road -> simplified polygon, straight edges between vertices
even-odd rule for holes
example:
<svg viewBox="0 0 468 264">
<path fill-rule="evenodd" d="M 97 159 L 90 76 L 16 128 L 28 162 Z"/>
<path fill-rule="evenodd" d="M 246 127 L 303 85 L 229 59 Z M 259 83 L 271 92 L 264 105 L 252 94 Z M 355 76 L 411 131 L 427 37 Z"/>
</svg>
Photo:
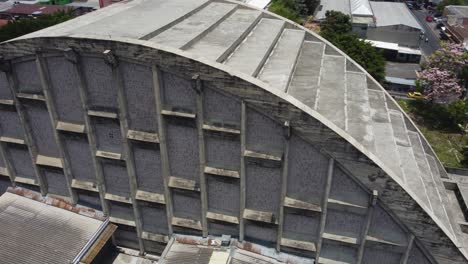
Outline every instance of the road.
<svg viewBox="0 0 468 264">
<path fill-rule="evenodd" d="M 421 49 L 423 54 L 427 56 L 428 55 L 432 53 L 439 48 L 439 41 L 438 34 L 439 34 L 435 28 L 435 23 L 433 22 L 429 23 L 425 20 L 427 15 L 428 15 L 428 11 L 424 10 L 412 10 L 413 13 L 423 27 L 425 33 L 425 37 L 429 38 L 427 43 L 423 40 L 422 39 L 420 47 Z"/>
<path fill-rule="evenodd" d="M 416 100 L 413 98 L 411 98 L 407 96 L 405 92 L 400 92 L 388 90 L 387 91 L 392 97 L 396 99 L 411 100 Z"/>
</svg>

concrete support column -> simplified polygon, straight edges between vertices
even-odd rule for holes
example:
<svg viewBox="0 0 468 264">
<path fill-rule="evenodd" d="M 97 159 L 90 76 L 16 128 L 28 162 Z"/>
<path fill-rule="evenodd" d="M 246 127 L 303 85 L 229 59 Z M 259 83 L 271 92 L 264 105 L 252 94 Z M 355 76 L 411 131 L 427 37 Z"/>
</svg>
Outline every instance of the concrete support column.
<svg viewBox="0 0 468 264">
<path fill-rule="evenodd" d="M 284 127 L 285 147 L 282 166 L 282 172 L 281 189 L 279 209 L 278 229 L 276 249 L 278 251 L 280 251 L 281 245 L 281 240 L 283 236 L 284 214 L 284 202 L 286 195 L 287 191 L 288 171 L 289 150 L 290 146 L 291 127 L 289 126 L 289 122 L 285 122 Z"/>
<path fill-rule="evenodd" d="M 409 256 L 413 246 L 414 246 L 414 240 L 415 236 L 412 234 L 410 234 L 408 244 L 404 254 L 402 255 L 401 262 L 399 263 L 403 264 L 407 264 L 408 262 Z"/>
<path fill-rule="evenodd" d="M 142 238 L 142 229 L 143 225 L 138 203 L 136 199 L 137 183 L 133 153 L 129 141 L 128 143 L 127 135 L 128 131 L 127 106 L 126 97 L 124 91 L 124 85 L 123 78 L 119 64 L 118 59 L 114 56 L 110 50 L 104 51 L 104 55 L 108 64 L 112 69 L 113 79 L 118 92 L 118 101 L 119 113 L 118 113 L 122 138 L 123 151 L 122 156 L 126 163 L 127 172 L 129 177 L 130 192 L 135 222 L 139 245 L 140 253 L 142 256 L 145 251 L 144 244 Z"/>
<path fill-rule="evenodd" d="M 15 174 L 15 173 L 12 165 L 10 160 L 8 159 L 8 155 L 5 148 L 5 144 L 1 142 L 0 143 L 0 158 L 3 159 L 5 165 L 6 173 L 8 176 L 13 187 L 14 185 L 15 187 L 15 180 L 14 182 Z M 3 60 L 0 56 L 0 72 L 4 72 L 7 77 L 11 72 L 12 70 L 10 61 L 7 61 Z M 11 107 L 15 107 L 14 100 L 10 101 Z M 6 89 L 11 89 L 8 87 L 6 87 Z M 14 95 L 11 96 L 14 97 Z"/>
<path fill-rule="evenodd" d="M 319 261 L 320 253 L 321 251 L 323 238 L 322 237 L 325 229 L 327 213 L 328 200 L 331 188 L 333 178 L 335 162 L 333 158 L 330 158 L 329 160 L 327 176 L 324 193 L 322 200 L 321 206 L 322 208 L 322 213 L 319 228 L 317 237 L 318 237 L 316 249 L 316 259 L 317 263 Z"/>
<path fill-rule="evenodd" d="M 84 74 L 82 70 L 83 67 L 80 58 L 79 54 L 75 53 L 72 49 L 65 50 L 65 55 L 69 60 L 74 61 L 74 68 L 77 75 L 79 79 L 79 90 L 82 106 L 84 110 L 84 117 L 87 137 L 95 172 L 96 182 L 99 192 L 102 208 L 105 215 L 109 216 L 109 207 L 105 198 L 105 193 L 106 193 L 103 174 L 102 169 L 100 162 L 95 155 L 97 151 L 96 142 L 96 137 L 94 133 L 94 129 L 91 122 L 90 118 L 88 114 L 88 97 L 86 81 Z"/>
<path fill-rule="evenodd" d="M 63 171 L 66 178 L 67 185 L 73 205 L 77 203 L 77 196 L 76 192 L 72 188 L 72 179 L 73 179 L 69 161 L 66 154 L 64 150 L 63 143 L 58 132 L 56 128 L 58 121 L 58 117 L 52 96 L 53 96 L 50 90 L 51 88 L 49 72 L 45 59 L 40 53 L 36 53 L 36 63 L 42 86 L 49 114 L 53 128 L 53 135 L 57 144 L 62 161 Z"/>
<path fill-rule="evenodd" d="M 199 154 L 199 163 L 200 185 L 200 193 L 202 214 L 201 217 L 202 231 L 203 237 L 208 237 L 208 230 L 206 214 L 207 214 L 208 206 L 207 190 L 206 177 L 204 171 L 205 166 L 206 162 L 205 151 L 205 147 L 203 125 L 204 121 L 203 96 L 203 86 L 199 75 L 192 76 L 192 86 L 197 93 L 197 128 L 198 132 Z"/>
<path fill-rule="evenodd" d="M 47 184 L 42 173 L 36 164 L 37 148 L 33 139 L 32 135 L 31 128 L 27 119 L 22 105 L 17 96 L 18 88 L 18 83 L 15 74 L 11 71 L 7 73 L 9 85 L 15 106 L 19 117 L 22 124 L 25 135 L 25 144 L 27 145 L 31 159 L 33 168 L 36 176 L 39 187 L 40 187 L 41 193 L 44 197 L 47 193 Z"/>
<path fill-rule="evenodd" d="M 377 202 L 378 192 L 374 189 L 372 195 L 370 198 L 369 204 L 369 208 L 368 208 L 364 226 L 360 237 L 359 242 L 360 243 L 359 248 L 357 260 L 357 264 L 361 264 L 362 262 L 365 247 L 366 243 L 366 238 L 372 221 L 374 210 L 374 208 Z"/>
<path fill-rule="evenodd" d="M 240 156 L 241 154 L 240 169 L 240 201 L 239 224 L 239 240 L 241 243 L 244 239 L 244 235 L 245 231 L 244 225 L 245 221 L 243 217 L 244 212 L 246 203 L 246 167 L 244 153 L 246 149 L 246 129 L 247 121 L 246 102 L 242 100 L 241 111 L 241 132 L 240 136 L 241 146 L 241 151 Z"/>
<path fill-rule="evenodd" d="M 173 216 L 172 201 L 172 194 L 168 183 L 170 175 L 170 171 L 169 164 L 165 132 L 166 131 L 164 119 L 162 115 L 162 85 L 161 73 L 155 64 L 152 68 L 153 78 L 153 86 L 155 94 L 156 107 L 158 127 L 161 160 L 162 172 L 164 183 L 165 201 L 166 211 L 168 226 L 168 232 L 170 236 L 173 234 L 172 221 Z"/>
</svg>

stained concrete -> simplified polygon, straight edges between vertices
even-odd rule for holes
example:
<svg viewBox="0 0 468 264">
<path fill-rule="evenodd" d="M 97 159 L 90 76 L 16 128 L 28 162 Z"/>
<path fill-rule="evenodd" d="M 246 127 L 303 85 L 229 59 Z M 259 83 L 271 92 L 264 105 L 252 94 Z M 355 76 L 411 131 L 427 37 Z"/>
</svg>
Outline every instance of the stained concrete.
<svg viewBox="0 0 468 264">
<path fill-rule="evenodd" d="M 40 95 L 43 87 L 38 86 L 34 52 L 45 45 L 53 45 L 61 50 L 71 47 L 76 50 L 81 63 L 62 73 L 73 80 L 78 72 L 84 77 L 84 87 L 77 87 L 87 92 L 84 108 L 111 113 L 112 118 L 93 118 L 88 130 L 90 142 L 97 136 L 98 147 L 124 154 L 125 161 L 109 161 L 120 168 L 111 169 L 104 163 L 98 163 L 93 176 L 100 178 L 100 165 L 104 166 L 105 190 L 128 195 L 127 187 L 134 182 L 130 157 L 140 149 L 123 150 L 122 142 L 129 126 L 135 130 L 161 133 L 159 147 L 152 143 L 138 143 L 161 152 L 162 175 L 179 177 L 195 182 L 193 190 L 180 190 L 150 176 L 154 167 L 136 163 L 136 187 L 149 185 L 149 190 L 156 190 L 162 184 L 166 201 L 160 217 L 183 217 L 198 228 L 205 219 L 205 207 L 234 216 L 242 216 L 243 206 L 273 214 L 274 223 L 266 224 L 259 221 L 241 219 L 238 226 L 226 223 L 209 223 L 201 230 L 169 225 L 167 230 L 196 234 L 227 231 L 249 240 L 280 247 L 281 238 L 296 239 L 297 246 L 308 240 L 317 243 L 320 257 L 333 261 L 356 262 L 359 247 L 363 244 L 364 263 L 384 256 L 391 262 L 404 261 L 405 251 L 411 247 L 409 263 L 425 263 L 434 257 L 436 262 L 467 263 L 456 240 L 457 232 L 451 233 L 453 223 L 443 220 L 444 195 L 430 197 L 430 204 L 419 198 L 421 189 L 416 182 L 409 184 L 408 173 L 430 187 L 430 193 L 443 193 L 441 174 L 431 173 L 440 163 L 423 165 L 434 153 L 403 113 L 405 127 L 415 132 L 422 144 L 416 148 L 406 146 L 403 121 L 390 119 L 391 110 L 402 113 L 400 109 L 375 81 L 345 55 L 310 32 L 270 14 L 247 7 L 238 2 L 222 2 L 240 6 L 233 13 L 217 21 L 193 26 L 195 35 L 182 50 L 168 47 L 147 40 L 179 27 L 184 31 L 187 21 L 198 21 L 195 15 L 206 7 L 207 1 L 151 1 L 136 0 L 118 4 L 89 15 L 0 46 L 1 50 L 17 64 L 26 55 L 31 55 L 22 66 L 29 75 L 21 77 L 19 83 L 8 83 L 16 92 L 29 89 Z M 384 247 L 387 233 L 396 229 L 391 224 L 379 224 L 386 232 L 369 231 L 378 238 L 362 244 L 355 232 L 367 218 L 370 192 L 378 190 L 378 205 L 399 219 L 391 222 L 403 228 L 406 239 L 415 234 L 414 245 L 397 245 L 397 255 L 374 250 L 373 246 Z M 154 246 L 136 235 L 136 228 L 121 225 L 115 239 L 122 245 L 154 250 Z M 239 171 L 239 179 L 219 180 L 205 184 L 204 177 L 226 177 L 199 174 L 208 156 L 208 164 Z M 127 218 L 139 225 L 142 203 L 133 201 L 133 205 L 109 202 L 111 214 Z M 295 41 L 294 52 L 283 52 L 282 45 L 287 39 L 274 37 L 282 23 L 290 31 L 304 36 L 305 42 Z M 345 241 L 335 241 L 319 230 L 302 230 L 291 221 L 313 226 L 325 226 L 326 231 L 355 236 L 357 245 L 349 246 Z M 307 212 L 296 214 L 288 208 L 284 210 L 284 195 L 305 202 L 313 202 L 327 211 L 300 209 Z M 273 69 L 284 61 L 293 63 L 278 72 L 278 82 L 268 83 L 252 76 L 252 69 Z M 51 124 L 49 114 L 41 108 L 41 124 L 29 122 L 23 125 L 53 138 L 53 125 L 46 131 L 41 125 Z M 200 122 L 236 129 L 241 135 L 217 135 L 205 130 Z M 14 170 L 24 161 L 34 170 L 34 165 L 27 148 L 8 159 L 16 159 Z M 102 50 L 111 49 L 120 63 L 114 71 L 103 61 Z M 192 114 L 187 118 L 159 113 L 154 104 L 162 97 L 161 109 Z M 117 87 L 122 87 L 129 114 L 118 107 Z M 30 99 L 15 100 L 17 113 L 31 106 Z M 190 79 L 195 75 L 200 76 L 200 90 L 193 89 Z M 258 152 L 255 157 L 244 157 L 242 150 L 251 148 Z M 379 213 L 371 222 L 386 223 L 387 219 Z M 263 153 L 277 155 L 274 161 L 261 159 Z M 247 105 L 247 115 L 242 117 L 240 107 L 241 100 Z M 238 64 L 249 67 L 229 66 L 229 60 L 237 57 Z M 221 201 L 225 197 L 235 197 L 232 206 Z M 252 44 L 254 38 L 265 39 L 258 48 Z M 71 159 L 71 168 L 81 165 L 80 160 Z M 263 36 L 268 23 L 273 36 Z M 228 211 L 229 207 L 235 208 L 239 200 L 239 212 Z M 231 153 L 228 158 L 219 158 L 223 151 Z M 31 144 L 37 144 L 38 134 L 34 134 Z M 332 159 L 337 164 L 331 168 L 326 165 Z M 175 41 L 187 37 L 173 34 Z M 46 41 L 33 36 L 51 37 Z M 161 222 L 150 228 L 166 226 Z M 314 171 L 312 178 L 304 170 Z M 347 225 L 346 218 L 356 219 Z M 11 154 L 9 142 L 5 147 Z M 257 56 L 246 56 L 251 51 Z M 276 89 L 275 85 L 289 89 Z M 291 129 L 284 125 L 287 120 Z M 53 36 L 68 36 L 59 39 Z"/>
</svg>

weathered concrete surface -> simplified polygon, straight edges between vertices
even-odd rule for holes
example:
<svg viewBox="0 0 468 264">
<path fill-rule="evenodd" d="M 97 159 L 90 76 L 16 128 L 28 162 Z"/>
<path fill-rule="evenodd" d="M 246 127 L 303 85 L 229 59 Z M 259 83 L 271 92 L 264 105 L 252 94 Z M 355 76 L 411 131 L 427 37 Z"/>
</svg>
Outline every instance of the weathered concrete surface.
<svg viewBox="0 0 468 264">
<path fill-rule="evenodd" d="M 195 40 L 183 51 L 146 41 L 178 25 L 202 9 L 205 2 L 194 1 L 182 8 L 186 13 L 171 17 L 155 26 L 139 40 L 125 32 L 119 34 L 113 24 L 109 29 L 115 41 L 106 40 L 105 34 L 92 41 L 93 36 L 79 30 L 83 27 L 90 27 L 100 19 L 93 13 L 90 20 L 78 19 L 75 24 L 77 30 L 69 23 L 25 37 L 20 41 L 3 44 L 0 49 L 7 59 L 33 55 L 38 48 L 56 48 L 59 53 L 69 47 L 73 48 L 84 63 L 84 68 L 92 68 L 83 74 L 81 65 L 76 70 L 84 77 L 80 83 L 84 91 L 105 91 L 98 89 L 89 89 L 96 80 L 103 83 L 106 92 L 89 95 L 82 106 L 85 110 L 91 103 L 95 112 L 106 113 L 103 117 L 85 115 L 86 129 L 95 166 L 95 174 L 102 198 L 109 180 L 104 181 L 102 157 L 95 157 L 93 137 L 98 134 L 98 145 L 118 153 L 123 148 L 122 160 L 130 164 L 127 154 L 133 152 L 119 146 L 120 139 L 127 140 L 126 114 L 120 101 L 116 103 L 117 92 L 110 83 L 118 82 L 115 69 L 107 82 L 103 82 L 103 75 L 93 72 L 107 73 L 111 67 L 117 67 L 126 75 L 131 67 L 119 66 L 107 52 L 105 57 L 99 53 L 110 49 L 116 61 L 136 62 L 152 69 L 152 75 L 141 75 L 144 82 L 135 87 L 151 82 L 161 109 L 157 112 L 160 143 L 156 149 L 161 148 L 161 164 L 163 168 L 164 190 L 151 189 L 155 194 L 163 192 L 166 199 L 167 218 L 171 224 L 173 201 L 175 211 L 186 222 L 204 220 L 205 216 L 183 205 L 188 201 L 200 204 L 204 194 L 177 192 L 172 200 L 174 189 L 166 184 L 170 176 L 192 179 L 205 187 L 200 173 L 191 174 L 185 168 L 204 168 L 194 154 L 200 155 L 198 140 L 208 136 L 204 133 L 193 135 L 187 132 L 199 126 L 203 119 L 196 118 L 200 107 L 194 103 L 196 94 L 206 97 L 205 92 L 192 84 L 191 77 L 198 75 L 204 87 L 216 90 L 225 103 L 231 100 L 242 101 L 276 124 L 282 129 L 270 129 L 266 126 L 255 129 L 251 124 L 240 135 L 254 131 L 252 146 L 265 146 L 262 153 L 243 158 L 252 160 L 255 167 L 272 169 L 285 162 L 281 156 L 284 142 L 275 139 L 268 143 L 269 133 L 281 134 L 288 138 L 291 132 L 324 154 L 333 157 L 350 178 L 355 178 L 364 189 L 355 188 L 343 201 L 337 201 L 341 208 L 356 208 L 355 198 L 377 189 L 383 206 L 403 224 L 427 250 L 421 249 L 430 260 L 433 255 L 439 263 L 463 263 L 467 260 L 458 252 L 457 232 L 453 233 L 452 223 L 444 220 L 444 195 L 431 197 L 431 204 L 425 202 L 416 194 L 420 190 L 414 185 L 407 184 L 400 163 L 408 162 L 400 156 L 398 143 L 405 143 L 401 122 L 391 122 L 389 109 L 401 111 L 374 80 L 361 69 L 340 52 L 309 32 L 304 32 L 306 41 L 294 54 L 296 59 L 289 74 L 281 73 L 281 87 L 289 87 L 287 94 L 250 75 L 253 67 L 246 72 L 220 63 L 230 56 L 261 20 L 262 15 L 274 20 L 279 18 L 273 15 L 252 10 L 241 5 L 236 11 Z M 293 77 L 303 75 L 308 53 L 320 60 L 320 68 L 314 68 L 311 72 L 317 79 L 318 98 L 307 97 L 308 80 L 302 81 L 303 97 L 294 96 L 294 87 L 300 80 Z M 259 227 L 254 223 L 240 219 L 241 231 L 245 225 L 246 236 L 274 242 L 277 232 L 277 226 Z M 126 5 L 122 4 L 110 8 L 108 14 L 102 17 L 108 24 L 118 16 L 133 15 L 137 10 L 147 6 L 147 1 L 135 0 Z M 220 121 L 215 124 L 232 128 L 234 117 L 240 115 L 239 108 L 218 108 Z M 260 211 L 264 208 L 276 217 L 288 219 L 289 212 L 277 212 L 283 202 L 280 196 L 279 204 L 261 208 L 248 208 Z M 180 0 L 169 3 L 162 3 L 157 10 L 152 7 L 139 15 L 145 17 L 175 5 L 184 5 Z M 431 174 L 430 178 L 420 174 L 422 179 L 429 181 L 428 186 L 440 193 L 444 191 L 439 180 Z M 259 194 L 272 200 L 279 201 L 268 192 L 276 187 L 265 183 Z M 184 142 L 196 142 L 194 148 L 182 154 L 180 147 L 170 148 Z M 427 159 L 426 154 L 434 154 L 423 139 L 421 149 L 421 162 Z M 168 129 L 178 134 L 167 145 L 163 134 Z M 15 106 L 16 111 L 29 104 L 30 97 L 23 97 Z M 436 160 L 436 166 L 417 166 L 418 171 L 439 167 Z M 302 28 L 287 23 L 288 28 L 303 32 Z M 284 230 L 295 230 L 288 225 L 291 221 L 284 221 Z M 309 39 L 320 41 L 322 45 L 308 44 Z M 137 117 L 140 109 L 136 107 L 130 113 Z M 220 145 L 229 140 L 218 135 Z M 176 176 L 164 169 L 170 165 Z M 35 36 L 48 36 L 57 38 L 27 38 Z M 317 89 L 311 77 L 311 91 Z M 137 221 L 139 216 L 136 209 L 132 215 Z M 293 177 L 286 172 L 273 174 Z M 11 83 L 15 90 L 17 85 L 12 76 Z M 23 127 L 30 128 L 29 122 L 23 121 Z M 133 181 L 130 168 L 127 180 Z M 254 171 L 261 179 L 266 174 Z M 297 239 L 308 241 L 306 236 L 298 236 Z M 32 150 L 33 156 L 44 150 Z M 325 252 L 329 244 L 326 238 L 324 244 Z M 246 203 L 256 207 L 255 196 L 252 203 Z M 100 119 L 112 119 L 104 122 L 95 122 Z M 311 109 L 315 99 L 316 111 Z M 281 38 L 275 47 L 279 50 Z M 241 202 L 239 216 L 243 215 Z M 314 218 L 307 216 L 305 223 Z M 239 179 L 245 180 L 242 171 Z M 370 137 L 372 126 L 373 142 Z M 61 35 L 74 37 L 60 38 Z M 38 125 L 32 124 L 33 131 Z M 14 69 L 17 61 L 12 61 Z M 46 114 L 46 109 L 38 114 Z M 327 45 L 323 54 L 323 45 Z M 275 159 L 261 158 L 269 156 Z M 135 195 L 134 189 L 129 195 Z"/>
</svg>

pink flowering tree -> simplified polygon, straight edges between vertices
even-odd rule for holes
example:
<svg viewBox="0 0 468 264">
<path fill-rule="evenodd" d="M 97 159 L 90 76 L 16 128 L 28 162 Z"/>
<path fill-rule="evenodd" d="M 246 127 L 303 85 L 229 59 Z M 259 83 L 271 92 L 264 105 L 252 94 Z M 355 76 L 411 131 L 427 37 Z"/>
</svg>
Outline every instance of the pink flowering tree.
<svg viewBox="0 0 468 264">
<path fill-rule="evenodd" d="M 424 87 L 425 87 L 424 92 L 426 95 L 426 99 L 433 102 L 441 104 L 448 104 L 453 102 L 457 100 L 460 96 L 462 92 L 462 88 L 459 83 L 459 79 L 454 76 L 453 72 L 446 70 L 442 70 L 438 68 L 427 68 L 422 71 L 420 76 L 420 80 Z"/>
<path fill-rule="evenodd" d="M 433 102 L 441 104 L 449 104 L 457 100 L 461 95 L 466 83 L 466 74 L 468 66 L 468 57 L 464 50 L 463 44 L 447 43 L 443 43 L 440 49 L 433 53 L 428 60 L 423 66 L 423 70 L 420 75 L 419 82 L 424 86 L 424 93 L 427 99 Z"/>
</svg>

